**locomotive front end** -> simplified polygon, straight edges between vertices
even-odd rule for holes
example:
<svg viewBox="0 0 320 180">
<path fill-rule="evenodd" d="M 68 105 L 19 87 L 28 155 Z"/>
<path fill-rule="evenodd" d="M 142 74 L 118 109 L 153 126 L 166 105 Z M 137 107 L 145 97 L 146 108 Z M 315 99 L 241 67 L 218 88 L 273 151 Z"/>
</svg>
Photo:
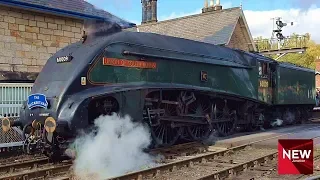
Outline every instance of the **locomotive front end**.
<svg viewBox="0 0 320 180">
<path fill-rule="evenodd" d="M 62 144 L 69 138 L 72 131 L 70 125 L 72 118 L 72 112 L 69 117 L 59 118 L 59 114 L 61 113 L 61 107 L 69 96 L 67 94 L 74 90 L 69 88 L 73 82 L 75 77 L 77 77 L 83 68 L 81 63 L 76 61 L 80 59 L 73 54 L 81 50 L 82 43 L 78 42 L 62 49 L 48 59 L 46 64 L 42 69 L 33 85 L 32 90 L 26 101 L 23 104 L 20 111 L 20 119 L 13 121 L 9 119 L 2 119 L 2 127 L 3 131 L 7 131 L 14 126 L 19 126 L 23 131 L 22 135 L 24 140 L 24 149 L 26 153 L 34 153 L 30 150 L 40 150 L 51 148 L 56 144 Z M 79 89 L 81 88 L 75 87 L 75 88 Z"/>
</svg>

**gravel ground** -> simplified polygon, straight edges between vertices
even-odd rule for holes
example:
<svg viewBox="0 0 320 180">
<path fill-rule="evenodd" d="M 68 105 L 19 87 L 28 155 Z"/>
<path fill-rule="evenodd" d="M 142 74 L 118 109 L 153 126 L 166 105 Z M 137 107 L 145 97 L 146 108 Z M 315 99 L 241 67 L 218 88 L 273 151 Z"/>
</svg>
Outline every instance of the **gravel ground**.
<svg viewBox="0 0 320 180">
<path fill-rule="evenodd" d="M 2 165 L 15 163 L 20 162 L 32 160 L 46 157 L 44 155 L 36 154 L 34 155 L 20 155 L 6 158 L 0 159 L 0 166 Z"/>
<path fill-rule="evenodd" d="M 304 179 L 311 176 L 320 175 L 320 159 L 317 158 L 320 156 L 320 149 L 315 149 L 314 154 L 315 159 L 314 164 L 314 173 L 315 174 L 306 176 L 300 175 L 278 175 L 277 164 L 277 159 L 275 159 L 269 163 L 255 168 L 242 173 L 235 178 L 229 178 L 226 180 L 246 179 L 253 179 L 251 178 L 262 180 L 276 180 L 280 179 L 285 180 L 300 179 Z"/>
<path fill-rule="evenodd" d="M 223 169 L 234 166 L 239 163 L 240 163 L 255 159 L 255 158 L 263 156 L 276 151 L 275 149 L 270 149 L 264 148 L 264 149 L 248 147 L 242 151 L 232 152 L 228 155 L 222 157 L 218 157 L 217 159 L 204 163 L 196 164 L 192 165 L 194 166 L 179 168 L 175 171 L 171 172 L 165 172 L 160 174 L 159 176 L 155 177 L 143 178 L 146 180 L 152 179 L 163 180 L 168 180 L 166 179 L 175 180 L 192 180 L 208 175 L 212 174 L 215 171 L 223 170 Z"/>
</svg>

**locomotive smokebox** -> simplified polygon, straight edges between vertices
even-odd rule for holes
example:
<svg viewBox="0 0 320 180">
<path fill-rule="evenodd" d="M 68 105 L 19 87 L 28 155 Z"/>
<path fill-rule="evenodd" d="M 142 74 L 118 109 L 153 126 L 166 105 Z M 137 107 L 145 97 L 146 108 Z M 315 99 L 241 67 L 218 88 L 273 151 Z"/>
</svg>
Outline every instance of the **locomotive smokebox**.
<svg viewBox="0 0 320 180">
<path fill-rule="evenodd" d="M 117 32 L 121 32 L 122 31 L 122 27 L 118 24 L 112 21 L 98 20 L 85 20 L 84 23 L 84 35 L 83 37 L 84 41 L 97 38 L 98 37 L 102 36 L 106 36 Z"/>
</svg>

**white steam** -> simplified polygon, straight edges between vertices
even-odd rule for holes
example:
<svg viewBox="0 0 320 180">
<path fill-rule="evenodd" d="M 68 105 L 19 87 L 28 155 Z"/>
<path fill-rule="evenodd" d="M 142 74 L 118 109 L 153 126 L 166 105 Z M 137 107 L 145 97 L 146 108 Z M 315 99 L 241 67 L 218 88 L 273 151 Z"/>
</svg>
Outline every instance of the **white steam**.
<svg viewBox="0 0 320 180">
<path fill-rule="evenodd" d="M 283 120 L 282 120 L 278 118 L 276 119 L 275 120 L 271 122 L 271 126 L 273 127 L 277 126 L 281 126 L 283 124 Z"/>
<path fill-rule="evenodd" d="M 130 171 L 134 171 L 151 166 L 155 166 L 154 162 L 155 158 L 144 152 L 143 149 L 147 148 L 151 142 L 150 134 L 148 128 L 143 126 L 141 123 L 136 123 L 132 122 L 130 117 L 128 116 L 121 118 L 115 114 L 111 116 L 101 116 L 95 120 L 95 125 L 96 131 L 82 136 L 76 139 L 74 143 L 77 152 L 77 156 L 74 162 L 74 175 L 78 178 L 105 179 L 122 175 Z"/>
</svg>

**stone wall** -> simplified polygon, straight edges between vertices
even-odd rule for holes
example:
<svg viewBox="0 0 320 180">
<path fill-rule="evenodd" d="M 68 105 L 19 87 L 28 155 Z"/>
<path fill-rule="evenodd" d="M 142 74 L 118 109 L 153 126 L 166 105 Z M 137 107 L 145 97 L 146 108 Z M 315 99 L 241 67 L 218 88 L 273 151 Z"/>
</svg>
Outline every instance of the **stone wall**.
<svg viewBox="0 0 320 180">
<path fill-rule="evenodd" d="M 40 71 L 47 60 L 51 56 L 59 50 L 71 43 L 78 41 L 81 37 L 82 27 L 83 25 L 81 20 L 72 19 L 56 16 L 11 8 L 3 7 L 0 7 L 0 71 L 36 72 Z"/>
<path fill-rule="evenodd" d="M 249 51 L 250 50 L 249 47 L 248 40 L 245 39 L 244 33 L 242 29 L 239 21 L 238 21 L 233 33 L 230 40 L 229 45 L 228 43 L 227 47 L 240 49 L 245 51 Z"/>
</svg>

